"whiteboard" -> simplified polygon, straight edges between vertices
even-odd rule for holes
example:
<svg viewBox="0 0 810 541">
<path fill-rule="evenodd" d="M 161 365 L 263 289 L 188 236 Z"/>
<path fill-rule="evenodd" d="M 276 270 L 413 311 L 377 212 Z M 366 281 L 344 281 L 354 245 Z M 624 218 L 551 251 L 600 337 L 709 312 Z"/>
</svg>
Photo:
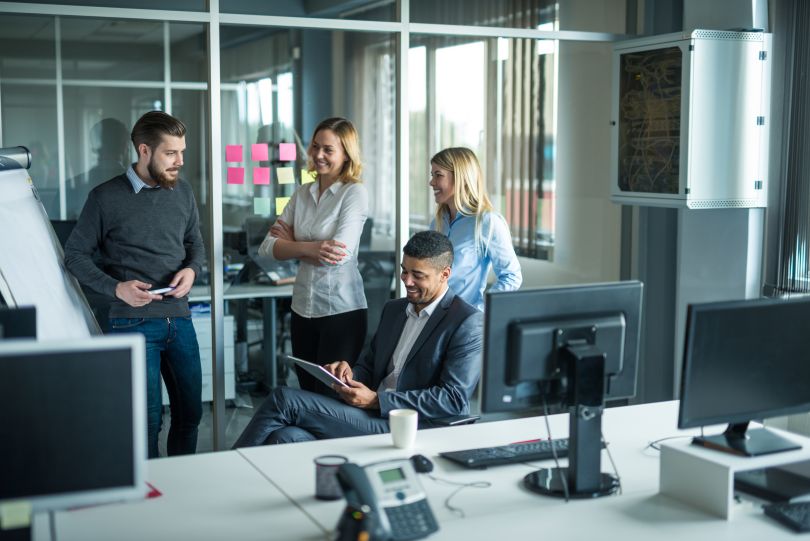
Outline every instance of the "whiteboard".
<svg viewBox="0 0 810 541">
<path fill-rule="evenodd" d="M 62 249 L 55 235 L 43 206 L 36 195 L 36 191 L 27 170 L 23 169 L 0 171 L 0 293 L 10 306 L 35 306 L 37 310 L 37 336 L 39 340 L 53 340 L 88 337 L 92 334 L 100 334 L 99 327 L 77 282 L 66 270 Z"/>
</svg>

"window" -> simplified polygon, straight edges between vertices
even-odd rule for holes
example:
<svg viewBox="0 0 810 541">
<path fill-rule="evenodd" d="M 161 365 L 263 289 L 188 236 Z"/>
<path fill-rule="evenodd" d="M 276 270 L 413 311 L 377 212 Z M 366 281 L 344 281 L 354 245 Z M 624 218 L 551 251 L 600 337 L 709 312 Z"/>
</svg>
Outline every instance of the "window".
<svg viewBox="0 0 810 541">
<path fill-rule="evenodd" d="M 504 215 L 512 231 L 515 248 L 520 255 L 542 259 L 552 259 L 554 243 L 554 169 L 556 117 L 556 45 L 555 41 L 499 38 L 489 40 L 427 36 L 416 36 L 412 41 L 419 44 L 411 49 L 409 94 L 411 126 L 411 232 L 427 228 L 435 212 L 435 205 L 428 184 L 429 158 L 441 149 L 452 146 L 464 146 L 473 150 L 481 163 L 490 197 L 497 211 Z"/>
<path fill-rule="evenodd" d="M 358 129 L 364 166 L 362 176 L 370 197 L 370 214 L 380 249 L 393 249 L 395 200 L 395 157 L 394 136 L 395 117 L 394 40 L 389 34 L 334 31 L 271 29 L 227 25 L 222 27 L 221 65 L 222 83 L 222 143 L 241 145 L 246 153 L 242 164 L 223 163 L 223 179 L 227 179 L 227 169 L 236 166 L 244 167 L 244 181 L 240 184 L 226 184 L 223 193 L 223 219 L 225 228 L 239 230 L 248 217 L 259 216 L 270 218 L 276 215 L 276 198 L 289 197 L 300 182 L 300 172 L 306 165 L 306 150 L 314 128 L 320 120 L 333 116 L 343 116 L 350 119 Z M 254 165 L 250 159 L 250 145 L 254 143 L 270 143 L 273 148 L 280 142 L 297 144 L 296 163 L 279 163 L 276 156 L 270 156 L 271 176 L 269 184 L 256 186 L 251 175 Z M 278 183 L 278 167 L 293 167 L 295 184 Z M 257 212 L 256 198 L 271 200 L 269 212 Z M 306 103 L 304 110 L 295 109 L 297 103 Z"/>
</svg>

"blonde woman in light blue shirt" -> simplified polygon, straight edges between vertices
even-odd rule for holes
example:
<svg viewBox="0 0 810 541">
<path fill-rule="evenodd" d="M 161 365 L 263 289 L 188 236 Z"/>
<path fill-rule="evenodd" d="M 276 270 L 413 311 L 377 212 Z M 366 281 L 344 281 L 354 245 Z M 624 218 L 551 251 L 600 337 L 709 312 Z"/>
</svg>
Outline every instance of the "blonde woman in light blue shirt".
<svg viewBox="0 0 810 541">
<path fill-rule="evenodd" d="M 522 272 L 512 242 L 511 234 L 504 218 L 494 210 L 486 192 L 481 167 L 475 154 L 469 148 L 455 147 L 442 150 L 431 159 L 431 185 L 438 208 L 430 228 L 446 234 L 454 246 L 454 263 L 449 285 L 457 295 L 480 310 L 484 310 L 484 294 L 490 267 L 494 272 L 496 279 L 489 291 L 509 291 L 518 289 L 522 282 Z"/>
</svg>

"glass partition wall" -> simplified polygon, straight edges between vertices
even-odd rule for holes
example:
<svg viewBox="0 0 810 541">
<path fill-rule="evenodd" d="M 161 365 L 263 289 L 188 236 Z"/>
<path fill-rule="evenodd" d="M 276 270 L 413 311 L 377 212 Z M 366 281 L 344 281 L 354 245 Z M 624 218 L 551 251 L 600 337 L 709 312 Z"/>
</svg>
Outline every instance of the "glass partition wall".
<svg viewBox="0 0 810 541">
<path fill-rule="evenodd" d="M 555 153 L 557 44 L 554 40 L 437 36 L 412 34 L 409 52 L 409 102 L 411 171 L 410 218 L 411 232 L 428 227 L 436 212 L 432 192 L 428 184 L 429 158 L 443 148 L 458 146 L 468 147 L 477 155 L 484 173 L 488 193 L 496 209 L 503 214 L 511 228 L 515 248 L 519 255 L 548 260 L 552 259 L 554 239 L 554 157 Z"/>
<path fill-rule="evenodd" d="M 364 181 L 370 193 L 371 225 L 367 250 L 397 254 L 411 233 L 426 228 L 436 208 L 428 185 L 429 157 L 446 146 L 470 146 L 480 158 L 494 205 L 509 221 L 519 254 L 549 260 L 554 252 L 558 44 L 560 40 L 608 42 L 616 37 L 590 28 L 560 28 L 557 4 L 546 0 L 488 2 L 347 0 L 335 2 L 212 0 L 203 8 L 201 2 L 157 4 L 106 2 L 2 2 L 0 10 L 0 146 L 28 145 L 34 157 L 31 174 L 49 216 L 57 221 L 76 219 L 91 188 L 119 173 L 136 158 L 128 139 L 132 124 L 144 112 L 160 108 L 182 119 L 189 128 L 183 177 L 192 184 L 198 203 L 210 268 L 196 281 L 215 310 L 196 327 L 204 364 L 204 395 L 212 404 L 200 430 L 199 451 L 229 448 L 239 433 L 229 425 L 244 401 L 236 387 L 241 373 L 252 371 L 244 362 L 268 328 L 249 316 L 256 311 L 255 300 L 240 304 L 227 300 L 229 283 L 238 276 L 246 258 L 246 223 L 262 219 L 268 224 L 302 180 L 308 142 L 318 121 L 332 115 L 349 117 L 360 131 Z M 285 348 L 283 310 L 278 309 L 278 347 Z M 259 372 L 255 379 L 266 388 L 273 379 Z M 228 146 L 242 148 L 238 161 L 226 152 Z M 267 154 L 253 154 L 254 145 L 265 146 Z"/>
</svg>

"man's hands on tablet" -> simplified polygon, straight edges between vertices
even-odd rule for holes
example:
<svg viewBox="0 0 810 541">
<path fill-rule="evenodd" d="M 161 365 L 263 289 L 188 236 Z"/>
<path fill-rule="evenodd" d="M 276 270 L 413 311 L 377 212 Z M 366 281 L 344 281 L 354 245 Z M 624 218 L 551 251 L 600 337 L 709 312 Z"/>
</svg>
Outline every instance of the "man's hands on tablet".
<svg viewBox="0 0 810 541">
<path fill-rule="evenodd" d="M 351 367 L 348 362 L 344 361 L 339 361 L 324 365 L 323 367 L 338 379 L 342 381 L 347 382 L 352 379 L 353 373 Z"/>
<path fill-rule="evenodd" d="M 365 409 L 375 409 L 379 408 L 379 400 L 376 392 L 373 391 L 361 383 L 350 378 L 346 383 L 349 387 L 341 387 L 335 384 L 333 387 L 344 401 L 350 405 Z"/>
<path fill-rule="evenodd" d="M 349 387 L 344 387 L 337 385 L 332 386 L 345 402 L 354 406 L 366 409 L 374 409 L 379 407 L 379 401 L 376 393 L 361 383 L 353 380 L 353 373 L 350 365 L 345 360 L 324 365 L 324 368 L 334 375 L 337 378 L 346 383 Z"/>
</svg>

